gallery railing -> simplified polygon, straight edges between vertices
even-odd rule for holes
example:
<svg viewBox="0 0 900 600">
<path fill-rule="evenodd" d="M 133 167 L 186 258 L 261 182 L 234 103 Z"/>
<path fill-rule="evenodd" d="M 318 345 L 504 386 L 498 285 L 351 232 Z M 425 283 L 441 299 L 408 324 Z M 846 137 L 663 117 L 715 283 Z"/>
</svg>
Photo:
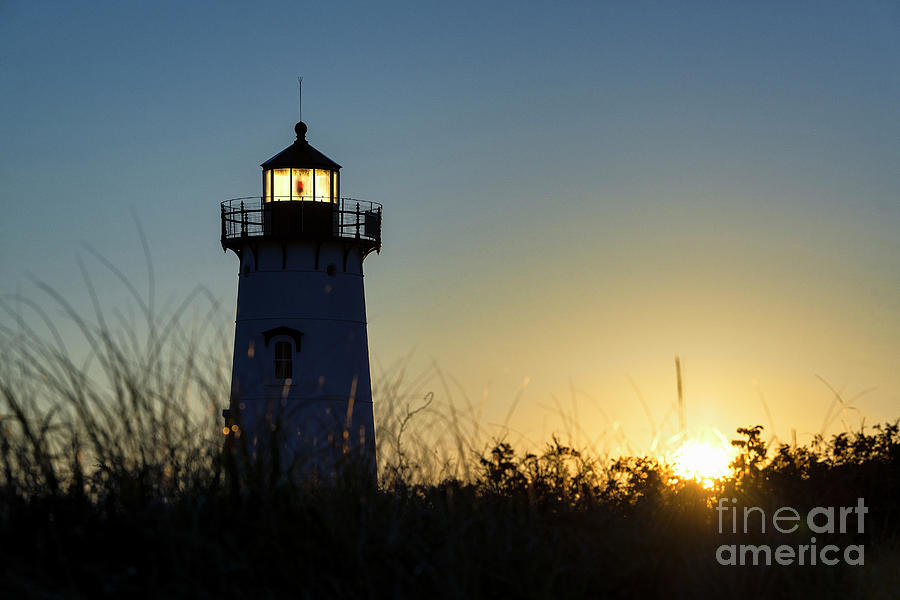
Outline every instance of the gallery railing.
<svg viewBox="0 0 900 600">
<path fill-rule="evenodd" d="M 339 238 L 369 243 L 378 248 L 381 243 L 382 204 L 350 198 L 341 198 L 333 203 L 326 198 L 301 197 L 277 197 L 248 197 L 231 199 L 221 203 L 221 233 L 223 247 L 247 237 L 261 237 L 309 239 Z"/>
</svg>

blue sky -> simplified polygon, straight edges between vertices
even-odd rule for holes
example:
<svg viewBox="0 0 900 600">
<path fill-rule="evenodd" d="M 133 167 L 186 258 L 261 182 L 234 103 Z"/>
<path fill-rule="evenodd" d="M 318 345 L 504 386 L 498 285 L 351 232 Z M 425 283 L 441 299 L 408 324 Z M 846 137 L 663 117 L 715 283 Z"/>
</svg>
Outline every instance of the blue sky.
<svg viewBox="0 0 900 600">
<path fill-rule="evenodd" d="M 536 439 L 549 434 L 544 407 L 575 383 L 639 441 L 647 431 L 628 378 L 638 383 L 655 413 L 666 414 L 673 396 L 672 356 L 680 353 L 686 365 L 690 423 L 726 431 L 763 419 L 758 390 L 764 390 L 779 428 L 816 432 L 831 398 L 816 374 L 853 394 L 874 387 L 859 403 L 869 422 L 897 417 L 900 394 L 900 116 L 900 8 L 896 2 L 846 3 L 370 3 L 0 3 L 0 275 L 0 293 L 32 293 L 31 275 L 85 303 L 76 256 L 87 243 L 141 283 L 145 268 L 133 218 L 138 218 L 149 240 L 161 298 L 182 297 L 196 284 L 206 285 L 226 307 L 234 303 L 236 260 L 219 248 L 218 202 L 259 192 L 259 164 L 291 143 L 296 119 L 296 75 L 304 75 L 304 115 L 311 143 L 343 165 L 342 193 L 385 204 L 384 251 L 366 260 L 371 352 L 384 364 L 410 352 L 424 365 L 433 359 L 475 399 L 490 391 L 486 419 L 502 420 L 522 380 L 531 382 L 517 412 L 518 428 Z M 90 268 L 109 303 L 125 302 L 125 293 L 96 265 Z M 600 435 L 610 424 L 584 408 L 585 428 Z"/>
</svg>

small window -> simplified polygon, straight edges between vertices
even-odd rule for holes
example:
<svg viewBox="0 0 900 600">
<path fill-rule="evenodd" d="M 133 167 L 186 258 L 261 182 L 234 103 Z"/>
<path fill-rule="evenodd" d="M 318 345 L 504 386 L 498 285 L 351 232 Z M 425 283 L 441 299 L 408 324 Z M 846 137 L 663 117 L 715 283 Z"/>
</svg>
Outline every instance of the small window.
<svg viewBox="0 0 900 600">
<path fill-rule="evenodd" d="M 275 378 L 281 380 L 292 378 L 293 364 L 293 360 L 292 356 L 293 352 L 291 343 L 286 341 L 275 342 L 274 348 L 275 354 Z"/>
</svg>

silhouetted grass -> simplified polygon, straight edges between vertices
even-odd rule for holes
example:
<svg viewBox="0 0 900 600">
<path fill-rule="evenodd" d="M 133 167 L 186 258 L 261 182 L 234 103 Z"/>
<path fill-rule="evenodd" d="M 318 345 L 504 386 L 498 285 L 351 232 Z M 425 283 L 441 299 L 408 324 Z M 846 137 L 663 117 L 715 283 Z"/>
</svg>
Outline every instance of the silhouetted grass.
<svg viewBox="0 0 900 600">
<path fill-rule="evenodd" d="M 46 311 L 23 298 L 7 302 L 0 369 L 0 597 L 106 597 L 495 598 L 894 597 L 897 587 L 900 474 L 900 434 L 896 423 L 815 440 L 810 446 L 766 447 L 760 426 L 740 430 L 734 472 L 710 490 L 675 476 L 667 465 L 646 457 L 599 458 L 554 437 L 542 450 L 520 453 L 505 439 L 483 448 L 474 411 L 434 407 L 429 383 L 444 376 L 438 371 L 409 378 L 402 364 L 378 377 L 380 485 L 348 468 L 333 482 L 298 482 L 266 474 L 266 464 L 238 473 L 223 454 L 220 412 L 227 399 L 227 340 L 218 339 L 214 316 L 183 323 L 193 298 L 166 318 L 134 292 L 143 320 L 140 326 L 121 317 L 111 324 L 98 306 L 91 321 L 78 314 L 63 296 L 44 288 L 82 333 L 90 352 L 76 362 Z M 715 562 L 716 547 L 724 543 L 773 543 L 766 535 L 731 536 L 718 533 L 716 501 L 735 497 L 738 506 L 780 507 L 851 506 L 862 496 L 870 506 L 866 532 L 840 542 L 866 544 L 866 566 L 724 567 Z M 36 315 L 48 333 L 31 329 Z"/>
</svg>

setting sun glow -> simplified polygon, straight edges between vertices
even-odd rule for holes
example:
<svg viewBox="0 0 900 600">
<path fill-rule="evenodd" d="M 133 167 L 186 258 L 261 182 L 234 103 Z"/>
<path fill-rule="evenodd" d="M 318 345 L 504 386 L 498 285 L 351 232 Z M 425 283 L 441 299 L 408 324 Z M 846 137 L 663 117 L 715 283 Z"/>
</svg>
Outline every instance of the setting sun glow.
<svg viewBox="0 0 900 600">
<path fill-rule="evenodd" d="M 682 478 L 693 479 L 708 489 L 713 487 L 715 479 L 726 476 L 729 472 L 729 464 L 733 458 L 731 448 L 724 445 L 711 443 L 705 441 L 691 440 L 686 442 L 677 450 L 672 458 L 672 465 L 675 474 Z"/>
</svg>

